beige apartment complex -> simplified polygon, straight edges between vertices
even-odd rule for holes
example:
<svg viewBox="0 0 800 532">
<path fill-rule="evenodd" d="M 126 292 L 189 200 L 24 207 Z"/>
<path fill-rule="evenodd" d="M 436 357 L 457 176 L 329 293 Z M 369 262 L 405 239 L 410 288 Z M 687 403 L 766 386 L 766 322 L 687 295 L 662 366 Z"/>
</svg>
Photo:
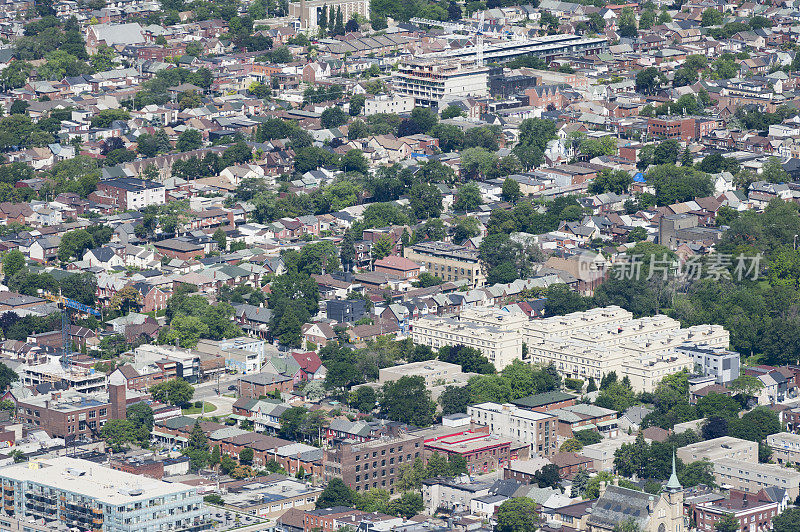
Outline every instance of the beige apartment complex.
<svg viewBox="0 0 800 532">
<path fill-rule="evenodd" d="M 785 489 L 793 501 L 800 493 L 800 474 L 797 470 L 773 464 L 762 464 L 724 458 L 713 462 L 715 479 L 720 486 L 733 488 L 750 493 L 756 493 L 764 488 L 777 487 Z"/>
<path fill-rule="evenodd" d="M 628 377 L 634 390 L 652 392 L 665 376 L 694 367 L 693 358 L 679 347 L 695 345 L 723 348 L 729 345 L 729 333 L 720 325 L 702 325 L 682 329 L 678 321 L 663 315 L 634 319 L 631 313 L 615 306 L 532 321 L 520 313 L 513 314 L 496 309 L 465 309 L 456 317 L 425 316 L 411 322 L 411 338 L 416 343 L 433 347 L 461 344 L 479 349 L 499 371 L 522 357 L 522 345 L 527 347 L 526 362 L 541 365 L 554 365 L 562 376 L 586 380 L 591 377 L 597 381 L 612 370 L 620 378 Z"/>
<path fill-rule="evenodd" d="M 773 452 L 773 459 L 779 464 L 795 464 L 800 463 L 800 434 L 796 434 L 787 432 L 781 432 L 767 436 L 767 443 Z"/>
<path fill-rule="evenodd" d="M 435 349 L 447 345 L 463 345 L 477 349 L 500 371 L 514 361 L 522 359 L 522 329 L 528 318 L 523 314 L 512 314 L 494 309 L 464 309 L 458 318 L 446 318 L 434 316 L 425 316 L 413 321 L 411 329 L 411 338 L 415 343 L 430 346 Z"/>
<path fill-rule="evenodd" d="M 558 418 L 548 413 L 537 412 L 517 407 L 509 404 L 487 403 L 482 403 L 468 407 L 467 413 L 475 424 L 489 427 L 490 433 L 501 437 L 505 437 L 530 445 L 530 450 L 548 458 L 558 452 L 557 430 L 558 426 Z"/>
<path fill-rule="evenodd" d="M 523 340 L 526 344 L 531 362 L 546 365 L 553 364 L 564 377 L 583 379 L 600 379 L 604 374 L 614 371 L 621 378 L 627 375 L 634 390 L 652 392 L 663 377 L 686 368 L 693 368 L 693 358 L 676 349 L 687 342 L 714 347 L 728 347 L 730 334 L 719 325 L 703 325 L 682 329 L 678 321 L 663 315 L 633 319 L 632 314 L 618 307 L 607 307 L 528 322 L 523 330 Z"/>
<path fill-rule="evenodd" d="M 720 459 L 730 459 L 754 463 L 758 463 L 758 443 L 727 436 L 721 437 L 688 445 L 677 450 L 677 457 L 686 463 L 707 459 L 713 462 Z"/>
<path fill-rule="evenodd" d="M 478 256 L 478 251 L 450 243 L 442 242 L 425 242 L 404 248 L 404 257 L 424 266 L 428 273 L 436 276 L 445 281 L 453 281 L 466 280 L 474 287 L 480 287 L 486 284 L 485 266 Z"/>
<path fill-rule="evenodd" d="M 366 19 L 370 19 L 370 0 L 304 0 L 299 2 L 291 2 L 288 4 L 289 10 L 289 16 L 300 20 L 301 28 L 311 30 L 316 30 L 318 26 L 318 20 L 323 9 L 323 7 L 327 7 L 327 12 L 341 10 L 343 20 L 347 21 L 354 15 L 359 15 Z"/>
</svg>

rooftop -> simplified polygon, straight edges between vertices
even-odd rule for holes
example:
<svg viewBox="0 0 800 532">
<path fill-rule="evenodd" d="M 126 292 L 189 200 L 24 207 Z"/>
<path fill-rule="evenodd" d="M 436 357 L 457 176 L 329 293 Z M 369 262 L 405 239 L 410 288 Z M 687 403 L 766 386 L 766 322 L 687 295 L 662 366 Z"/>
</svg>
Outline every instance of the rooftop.
<svg viewBox="0 0 800 532">
<path fill-rule="evenodd" d="M 1 470 L 0 477 L 23 482 L 33 482 L 84 496 L 111 505 L 118 505 L 148 500 L 157 497 L 192 491 L 193 487 L 178 483 L 169 483 L 154 479 L 109 468 L 89 461 L 68 457 L 57 457 L 12 465 Z"/>
</svg>

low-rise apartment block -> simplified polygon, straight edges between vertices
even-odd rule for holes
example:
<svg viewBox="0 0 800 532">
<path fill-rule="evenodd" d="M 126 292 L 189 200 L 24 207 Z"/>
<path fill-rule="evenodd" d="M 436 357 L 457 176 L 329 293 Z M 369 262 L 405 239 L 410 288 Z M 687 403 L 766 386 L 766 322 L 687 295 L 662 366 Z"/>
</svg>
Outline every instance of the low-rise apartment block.
<svg viewBox="0 0 800 532">
<path fill-rule="evenodd" d="M 478 431 L 460 431 L 452 434 L 426 439 L 424 444 L 426 458 L 436 453 L 448 458 L 452 456 L 459 456 L 465 459 L 468 474 L 481 474 L 502 468 L 511 460 L 519 457 L 520 449 L 511 439 Z M 527 445 L 523 450 L 524 455 L 527 456 Z"/>
<path fill-rule="evenodd" d="M 387 95 L 389 94 L 373 95 L 365 99 L 363 111 L 365 116 L 388 113 L 398 114 L 409 113 L 413 110 L 415 101 L 413 96 L 409 96 L 397 94 Z"/>
<path fill-rule="evenodd" d="M 426 510 L 432 514 L 438 511 L 461 512 L 468 510 L 473 499 L 487 495 L 492 486 L 492 482 L 478 481 L 462 482 L 455 479 L 448 479 L 437 477 L 422 481 L 422 495 Z"/>
<path fill-rule="evenodd" d="M 773 452 L 773 459 L 779 464 L 793 464 L 800 463 L 800 434 L 781 432 L 767 436 L 767 443 Z"/>
<path fill-rule="evenodd" d="M 443 384 L 457 382 L 461 382 L 465 383 L 470 374 L 463 373 L 460 365 L 436 360 L 415 362 L 379 369 L 379 384 L 384 384 L 391 381 L 396 381 L 405 376 L 420 376 L 424 378 L 426 389 Z"/>
<path fill-rule="evenodd" d="M 699 442 L 682 447 L 677 450 L 677 457 L 686 463 L 702 460 L 709 460 L 713 462 L 720 459 L 730 459 L 753 463 L 758 463 L 758 443 L 728 436 L 721 437 Z"/>
<path fill-rule="evenodd" d="M 694 363 L 694 369 L 706 376 L 714 377 L 717 384 L 726 384 L 739 377 L 740 367 L 740 357 L 739 353 L 722 348 L 714 348 L 689 344 L 678 348 L 679 351 L 691 357 Z"/>
<path fill-rule="evenodd" d="M 412 322 L 411 337 L 415 343 L 430 346 L 434 349 L 447 345 L 462 345 L 478 349 L 500 371 L 515 360 L 521 360 L 523 339 L 521 333 L 522 324 L 527 321 L 527 317 L 521 314 L 512 314 L 494 310 L 465 309 L 458 318 L 451 317 L 424 316 Z"/>
<path fill-rule="evenodd" d="M 415 106 L 437 108 L 445 97 L 470 97 L 479 98 L 488 94 L 488 68 L 475 65 L 472 61 L 420 59 L 409 59 L 401 62 L 395 78 L 395 87 L 399 94 L 415 98 Z"/>
<path fill-rule="evenodd" d="M 475 424 L 488 427 L 491 434 L 512 439 L 528 445 L 530 450 L 542 456 L 551 456 L 558 451 L 557 443 L 558 418 L 550 413 L 542 413 L 524 409 L 509 404 L 487 403 L 482 403 L 468 407 L 467 412 Z"/>
<path fill-rule="evenodd" d="M 359 492 L 378 488 L 386 490 L 392 495 L 395 491 L 395 485 L 403 465 L 411 463 L 417 458 L 424 458 L 424 439 L 420 436 L 403 433 L 394 437 L 385 437 L 357 444 L 345 442 L 324 451 L 323 463 L 325 480 L 328 481 L 333 478 L 341 478 L 345 484 Z"/>
<path fill-rule="evenodd" d="M 425 266 L 428 273 L 436 276 L 445 281 L 467 280 L 474 287 L 480 287 L 486 284 L 485 266 L 479 258 L 478 251 L 451 243 L 434 241 L 435 242 L 425 242 L 404 248 L 404 257 Z"/>
<path fill-rule="evenodd" d="M 784 489 L 792 500 L 796 499 L 800 493 L 800 472 L 780 465 L 752 463 L 745 461 L 724 458 L 713 461 L 716 484 L 750 493 L 758 493 L 762 488 L 776 487 Z"/>
<path fill-rule="evenodd" d="M 613 371 L 621 378 L 628 377 L 634 390 L 652 392 L 663 377 L 685 368 L 692 369 L 694 365 L 692 358 L 677 349 L 687 343 L 698 344 L 715 348 L 728 347 L 730 334 L 719 325 L 705 325 L 683 328 L 678 321 L 663 315 L 633 319 L 632 314 L 618 307 L 607 307 L 528 322 L 523 333 L 523 340 L 527 345 L 529 362 L 555 366 L 564 377 L 599 380 L 604 375 Z"/>
<path fill-rule="evenodd" d="M 45 394 L 17 400 L 18 419 L 35 430 L 44 430 L 49 436 L 67 439 L 86 437 L 93 438 L 98 436 L 103 425 L 110 420 L 125 418 L 127 405 L 126 398 L 126 387 L 122 385 L 110 385 L 108 393 L 86 394 L 70 390 Z"/>
<path fill-rule="evenodd" d="M 89 461 L 66 457 L 59 457 L 12 465 L 1 470 L 0 476 L 4 497 L 4 513 L 16 517 L 30 517 L 49 520 L 56 519 L 71 528 L 108 532 L 130 532 L 132 523 L 136 522 L 136 530 L 167 530 L 198 531 L 211 528 L 206 519 L 207 511 L 197 488 L 179 483 L 170 483 L 109 468 Z"/>
</svg>

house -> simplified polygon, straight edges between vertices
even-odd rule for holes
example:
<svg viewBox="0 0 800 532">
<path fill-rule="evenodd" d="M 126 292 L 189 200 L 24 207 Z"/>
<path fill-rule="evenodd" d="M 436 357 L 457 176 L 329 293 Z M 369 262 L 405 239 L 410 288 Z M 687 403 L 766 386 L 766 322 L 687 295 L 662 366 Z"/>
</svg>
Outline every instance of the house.
<svg viewBox="0 0 800 532">
<path fill-rule="evenodd" d="M 83 259 L 87 264 L 88 267 L 99 267 L 108 270 L 118 268 L 122 269 L 125 267 L 125 263 L 122 257 L 115 253 L 114 249 L 107 246 L 88 250 L 83 254 Z"/>
<path fill-rule="evenodd" d="M 304 324 L 302 328 L 301 333 L 307 349 L 310 349 L 315 346 L 320 348 L 325 346 L 328 342 L 336 339 L 336 335 L 331 326 L 327 323 L 323 322 L 316 323 Z"/>
<path fill-rule="evenodd" d="M 313 380 L 324 379 L 327 373 L 327 370 L 318 355 L 314 352 L 305 352 L 301 353 L 292 353 L 291 356 L 299 365 L 306 378 L 304 380 Z"/>
</svg>

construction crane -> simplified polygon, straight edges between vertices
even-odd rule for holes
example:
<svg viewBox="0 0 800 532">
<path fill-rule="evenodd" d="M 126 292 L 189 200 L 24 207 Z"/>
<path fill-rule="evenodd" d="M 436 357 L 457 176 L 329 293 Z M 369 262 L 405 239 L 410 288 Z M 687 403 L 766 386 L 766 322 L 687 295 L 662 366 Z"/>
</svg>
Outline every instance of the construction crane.
<svg viewBox="0 0 800 532">
<path fill-rule="evenodd" d="M 430 26 L 436 26 L 441 27 L 448 32 L 461 31 L 474 34 L 476 37 L 475 41 L 476 55 L 476 64 L 479 66 L 484 66 L 483 54 L 484 50 L 484 36 L 485 12 L 481 11 L 477 22 L 477 26 L 470 24 L 464 24 L 456 22 L 448 22 L 416 17 L 410 19 L 410 22 L 417 24 L 422 24 Z"/>
<path fill-rule="evenodd" d="M 62 353 L 61 362 L 64 367 L 68 369 L 71 367 L 70 312 L 72 310 L 99 317 L 103 317 L 100 311 L 89 306 L 72 299 L 62 296 L 59 291 L 58 295 L 46 293 L 46 298 L 57 303 L 62 313 Z"/>
</svg>

